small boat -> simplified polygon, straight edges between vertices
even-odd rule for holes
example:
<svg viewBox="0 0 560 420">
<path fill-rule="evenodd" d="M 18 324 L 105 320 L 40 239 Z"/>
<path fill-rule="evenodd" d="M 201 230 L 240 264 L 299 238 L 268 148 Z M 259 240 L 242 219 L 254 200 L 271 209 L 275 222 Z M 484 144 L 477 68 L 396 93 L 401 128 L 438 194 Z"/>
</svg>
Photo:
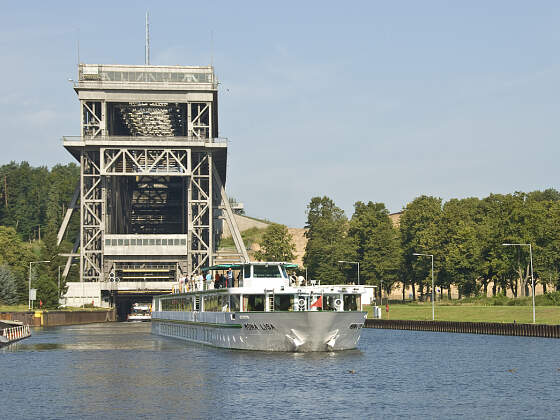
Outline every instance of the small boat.
<svg viewBox="0 0 560 420">
<path fill-rule="evenodd" d="M 127 322 L 143 322 L 151 320 L 151 305 L 147 303 L 134 303 L 130 313 L 127 317 Z"/>
<path fill-rule="evenodd" d="M 214 289 L 211 285 L 205 290 L 185 290 L 189 287 L 182 282 L 175 289 L 174 293 L 154 297 L 152 305 L 152 333 L 217 347 L 248 350 L 304 352 L 345 350 L 356 348 L 367 314 L 362 310 L 361 299 L 366 290 L 363 286 L 347 285 L 321 285 L 314 281 L 302 284 L 288 276 L 287 268 L 296 267 L 292 264 L 278 262 L 253 262 L 249 263 L 212 266 L 205 270 L 237 270 L 236 283 L 230 287 Z"/>
</svg>

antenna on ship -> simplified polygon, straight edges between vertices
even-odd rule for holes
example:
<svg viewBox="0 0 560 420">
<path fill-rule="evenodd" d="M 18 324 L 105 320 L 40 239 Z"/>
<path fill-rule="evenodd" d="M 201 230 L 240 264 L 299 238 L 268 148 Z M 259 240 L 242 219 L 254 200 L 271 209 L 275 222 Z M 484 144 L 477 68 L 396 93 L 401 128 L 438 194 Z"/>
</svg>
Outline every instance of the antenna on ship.
<svg viewBox="0 0 560 420">
<path fill-rule="evenodd" d="M 149 13 L 150 12 L 146 11 L 145 26 L 145 37 L 146 35 L 145 42 L 145 64 L 148 65 L 150 64 L 150 49 L 149 40 L 150 42 L 149 35 Z"/>
</svg>

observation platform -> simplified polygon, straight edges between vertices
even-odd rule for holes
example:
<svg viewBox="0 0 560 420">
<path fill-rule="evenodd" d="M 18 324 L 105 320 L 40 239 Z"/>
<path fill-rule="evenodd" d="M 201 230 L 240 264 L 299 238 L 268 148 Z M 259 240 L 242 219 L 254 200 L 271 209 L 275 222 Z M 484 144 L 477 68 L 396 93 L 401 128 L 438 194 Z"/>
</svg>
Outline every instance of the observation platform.
<svg viewBox="0 0 560 420">
<path fill-rule="evenodd" d="M 191 170 L 188 166 L 187 154 L 197 150 L 211 152 L 214 160 L 214 164 L 221 178 L 226 180 L 228 138 L 200 138 L 183 136 L 65 136 L 62 139 L 64 148 L 79 162 L 82 151 L 87 148 L 99 148 L 102 152 L 100 156 L 100 175 L 146 175 L 169 176 L 186 176 L 191 175 Z M 130 161 L 128 166 L 126 160 Z"/>
<path fill-rule="evenodd" d="M 186 90 L 217 90 L 218 84 L 216 80 L 212 66 L 166 66 L 140 65 L 86 64 L 80 63 L 79 68 L 79 81 L 74 83 L 76 89 L 105 89 L 160 90 L 177 91 Z"/>
</svg>

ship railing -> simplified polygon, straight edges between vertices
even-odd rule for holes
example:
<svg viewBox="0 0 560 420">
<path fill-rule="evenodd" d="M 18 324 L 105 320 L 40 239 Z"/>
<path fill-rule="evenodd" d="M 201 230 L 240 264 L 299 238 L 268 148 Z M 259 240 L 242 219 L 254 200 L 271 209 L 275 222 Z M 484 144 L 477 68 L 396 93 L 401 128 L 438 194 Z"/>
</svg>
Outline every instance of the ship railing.
<svg viewBox="0 0 560 420">
<path fill-rule="evenodd" d="M 2 335 L 9 341 L 13 341 L 28 337 L 31 335 L 30 326 L 26 325 L 19 326 L 10 328 L 6 328 L 2 330 Z"/>
</svg>

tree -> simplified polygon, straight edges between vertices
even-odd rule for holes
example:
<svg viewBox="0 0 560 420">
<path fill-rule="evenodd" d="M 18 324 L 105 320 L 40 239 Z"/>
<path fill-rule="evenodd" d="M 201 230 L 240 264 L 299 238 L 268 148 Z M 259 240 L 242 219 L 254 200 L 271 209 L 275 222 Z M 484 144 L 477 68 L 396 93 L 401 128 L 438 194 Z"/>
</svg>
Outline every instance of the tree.
<svg viewBox="0 0 560 420">
<path fill-rule="evenodd" d="M 349 242 L 354 249 L 355 258 L 361 263 L 361 276 L 366 284 L 374 284 L 380 286 L 382 282 L 384 289 L 389 293 L 392 286 L 399 278 L 399 270 L 401 254 L 398 233 L 389 217 L 389 213 L 384 204 L 369 202 L 365 204 L 359 201 L 354 204 L 355 211 L 349 223 Z"/>
<path fill-rule="evenodd" d="M 438 228 L 438 234 L 440 238 L 440 270 L 438 274 L 437 284 L 442 287 L 446 287 L 448 291 L 448 296 L 451 297 L 450 290 L 452 283 L 458 286 L 460 294 L 478 294 L 477 279 L 482 276 L 482 267 L 479 231 L 478 224 L 481 219 L 479 199 L 474 198 L 459 199 L 452 199 L 444 204 Z"/>
<path fill-rule="evenodd" d="M 6 265 L 14 275 L 16 280 L 16 286 L 20 302 L 25 302 L 27 299 L 27 288 L 28 286 L 26 281 L 28 272 L 28 266 L 29 262 L 35 260 L 34 256 L 29 246 L 21 241 L 15 230 L 10 227 L 0 226 L 0 265 Z"/>
<path fill-rule="evenodd" d="M 255 258 L 260 261 L 280 261 L 291 262 L 294 258 L 295 245 L 293 241 L 293 236 L 289 233 L 288 229 L 285 225 L 277 224 L 271 224 L 266 229 L 259 245 L 261 249 L 255 253 Z"/>
<path fill-rule="evenodd" d="M 0 266 L 0 303 L 8 305 L 13 305 L 18 303 L 18 294 L 16 282 L 16 277 L 6 265 L 2 265 L 4 266 Z"/>
<path fill-rule="evenodd" d="M 341 283 L 346 279 L 343 269 L 338 261 L 347 259 L 351 254 L 347 236 L 347 219 L 342 209 L 338 208 L 329 197 L 313 197 L 307 208 L 308 217 L 306 226 L 307 230 L 306 235 L 308 240 L 303 261 L 310 277 L 318 279 L 325 284 Z"/>
<path fill-rule="evenodd" d="M 403 277 L 403 301 L 405 297 L 405 287 L 408 282 L 412 287 L 414 301 L 416 297 L 415 285 L 420 284 L 422 294 L 424 285 L 428 290 L 431 285 L 431 261 L 427 258 L 418 258 L 412 254 L 417 253 L 435 253 L 440 247 L 441 238 L 438 234 L 438 226 L 440 222 L 442 210 L 442 199 L 428 196 L 420 196 L 407 205 L 400 220 L 400 233 L 403 256 L 401 266 Z M 435 259 L 441 255 L 434 255 Z"/>
<path fill-rule="evenodd" d="M 37 302 L 42 301 L 42 308 L 57 308 L 59 303 L 59 297 L 57 288 L 57 284 L 49 274 L 43 274 L 33 283 L 37 289 Z"/>
</svg>

